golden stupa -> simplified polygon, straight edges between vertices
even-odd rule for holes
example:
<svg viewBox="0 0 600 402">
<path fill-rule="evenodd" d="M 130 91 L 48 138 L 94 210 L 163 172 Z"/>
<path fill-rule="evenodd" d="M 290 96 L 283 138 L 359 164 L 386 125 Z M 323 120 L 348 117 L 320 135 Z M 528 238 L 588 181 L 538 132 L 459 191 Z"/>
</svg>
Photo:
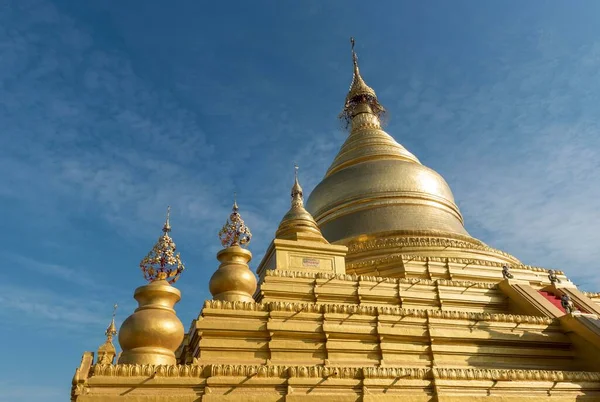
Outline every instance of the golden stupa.
<svg viewBox="0 0 600 402">
<path fill-rule="evenodd" d="M 517 259 L 470 236 L 447 182 L 381 129 L 381 118 L 385 111 L 374 92 L 361 77 L 352 40 L 354 76 L 341 116 L 348 122 L 350 133 L 323 179 L 305 204 L 296 166 L 290 208 L 281 221 L 255 275 L 249 268 L 251 232 L 242 219 L 237 203 L 219 235 L 224 248 L 216 255 L 220 263 L 210 281 L 211 300 L 207 300 L 186 333 L 173 308 L 182 295 L 173 285 L 184 268 L 171 237 L 168 215 L 161 238 L 140 265 L 149 284 L 136 289 L 134 296 L 140 305 L 119 329 L 120 356 L 111 341 L 116 332 L 114 320 L 106 331 L 107 340 L 95 353 L 85 352 L 73 379 L 71 401 L 404 401 L 600 401 L 600 294 L 581 292 L 562 272 L 524 265 Z"/>
</svg>

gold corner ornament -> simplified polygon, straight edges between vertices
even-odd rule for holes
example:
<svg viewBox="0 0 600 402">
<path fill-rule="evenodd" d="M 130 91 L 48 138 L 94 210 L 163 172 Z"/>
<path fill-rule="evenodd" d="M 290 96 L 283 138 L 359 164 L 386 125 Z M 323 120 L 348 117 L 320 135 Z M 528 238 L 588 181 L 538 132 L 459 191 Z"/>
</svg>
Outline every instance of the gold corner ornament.
<svg viewBox="0 0 600 402">
<path fill-rule="evenodd" d="M 243 246 L 248 244 L 252 237 L 250 230 L 246 225 L 239 213 L 239 208 L 235 200 L 232 208 L 232 212 L 225 224 L 219 232 L 218 235 L 221 241 L 222 246 L 226 248 L 234 246 Z"/>
<path fill-rule="evenodd" d="M 163 234 L 148 254 L 140 263 L 140 267 L 143 272 L 145 279 L 151 282 L 159 280 L 165 280 L 171 284 L 177 281 L 185 267 L 181 260 L 179 253 L 175 254 L 176 248 L 176 244 L 168 234 L 171 230 L 169 219 L 170 213 L 170 207 L 168 207 L 166 220 L 162 230 Z"/>
</svg>

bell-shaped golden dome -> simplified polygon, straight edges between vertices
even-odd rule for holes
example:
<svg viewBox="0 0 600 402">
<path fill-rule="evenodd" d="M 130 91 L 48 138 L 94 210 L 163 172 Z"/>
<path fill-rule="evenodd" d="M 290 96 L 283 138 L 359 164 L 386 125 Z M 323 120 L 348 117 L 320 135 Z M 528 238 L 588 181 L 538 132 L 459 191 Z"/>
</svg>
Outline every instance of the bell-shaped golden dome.
<svg viewBox="0 0 600 402">
<path fill-rule="evenodd" d="M 342 116 L 348 119 L 351 126 L 349 136 L 328 170 L 323 181 L 316 186 L 309 198 L 307 208 L 317 221 L 325 238 L 331 242 L 338 242 L 362 236 L 394 231 L 407 232 L 426 231 L 430 234 L 448 234 L 469 237 L 463 225 L 463 219 L 448 185 L 438 173 L 422 165 L 420 161 L 381 128 L 380 116 L 385 110 L 379 103 L 373 90 L 365 84 L 359 73 L 356 56 L 353 49 L 354 72 L 353 83 L 346 100 Z"/>
<path fill-rule="evenodd" d="M 309 198 L 307 208 L 318 222 L 324 236 L 331 242 L 377 232 L 427 230 L 445 232 L 469 236 L 463 225 L 463 219 L 449 187 L 443 178 L 433 170 L 424 166 L 411 154 L 380 128 L 378 117 L 370 112 L 368 104 L 363 106 L 352 119 L 352 130 L 322 182 L 316 186 Z"/>
<path fill-rule="evenodd" d="M 321 182 L 315 187 L 308 200 L 306 208 L 316 221 L 322 234 L 329 242 L 348 246 L 349 250 L 346 259 L 346 267 L 349 272 L 380 275 L 376 263 L 389 260 L 391 265 L 398 253 L 431 257 L 449 256 L 467 259 L 483 259 L 487 261 L 520 263 L 515 257 L 490 247 L 470 236 L 464 227 L 463 218 L 446 181 L 435 171 L 421 164 L 418 158 L 397 142 L 381 128 L 381 118 L 385 113 L 385 109 L 379 102 L 374 90 L 367 85 L 360 75 L 353 39 L 351 39 L 354 69 L 352 83 L 340 117 L 346 121 L 350 129 L 349 135 Z M 406 275 L 406 271 L 401 267 L 394 267 L 390 275 Z"/>
</svg>

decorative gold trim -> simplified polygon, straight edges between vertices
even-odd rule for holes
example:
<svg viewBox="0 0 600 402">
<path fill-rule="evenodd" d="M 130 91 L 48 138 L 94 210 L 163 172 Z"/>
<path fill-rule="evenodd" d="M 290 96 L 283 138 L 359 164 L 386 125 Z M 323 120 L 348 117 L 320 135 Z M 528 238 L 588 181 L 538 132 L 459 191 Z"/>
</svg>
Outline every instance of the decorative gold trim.
<svg viewBox="0 0 600 402">
<path fill-rule="evenodd" d="M 397 307 L 387 307 L 349 304 L 313 303 L 278 302 L 256 303 L 219 301 L 211 300 L 205 302 L 205 308 L 226 310 L 259 311 L 269 312 L 274 311 L 300 312 L 328 314 L 367 315 L 371 316 L 390 315 L 405 317 L 430 318 L 477 321 L 518 323 L 542 325 L 558 324 L 557 320 L 549 317 L 522 315 L 487 313 L 425 309 L 408 309 Z"/>
<path fill-rule="evenodd" d="M 432 262 L 451 263 L 497 267 L 501 267 L 506 264 L 506 263 L 477 259 L 461 258 L 449 257 L 433 257 L 399 253 L 388 256 L 379 258 L 375 258 L 364 261 L 347 263 L 346 266 L 349 269 L 358 269 L 375 265 L 387 264 L 398 260 L 407 261 Z M 522 264 L 517 265 L 513 265 L 511 269 L 521 269 L 530 271 L 547 273 L 548 269 Z M 564 275 L 564 272 L 559 270 L 554 270 L 557 275 Z"/>
<path fill-rule="evenodd" d="M 432 368 L 433 376 L 437 379 L 460 380 L 481 380 L 504 381 L 564 381 L 577 382 L 600 381 L 600 372 L 570 371 L 531 370 L 477 369 L 455 368 Z"/>
<path fill-rule="evenodd" d="M 362 367 L 317 365 L 309 366 L 221 364 L 201 365 L 194 364 L 182 365 L 167 365 L 97 364 L 92 367 L 93 376 L 118 377 L 164 377 L 169 378 L 185 377 L 198 378 L 221 377 L 245 377 L 276 378 L 286 379 L 291 378 L 320 378 L 359 379 L 429 379 L 482 381 L 480 380 L 506 381 L 600 382 L 600 372 L 575 371 L 533 370 L 454 368 L 434 368 L 393 366 L 383 367 Z"/>
<path fill-rule="evenodd" d="M 267 270 L 264 277 L 276 277 L 289 278 L 308 279 L 341 280 L 341 281 L 386 283 L 395 284 L 418 284 L 434 286 L 436 285 L 443 286 L 460 287 L 490 289 L 497 289 L 499 284 L 495 283 L 462 281 L 457 281 L 442 279 L 433 280 L 421 278 L 405 278 L 381 277 L 365 275 L 349 274 L 337 274 L 322 272 L 282 271 L 277 270 Z"/>
<path fill-rule="evenodd" d="M 478 240 L 473 238 L 469 241 L 461 239 L 446 238 L 440 237 L 424 237 L 428 234 L 421 231 L 406 231 L 406 234 L 411 237 L 380 238 L 364 241 L 355 241 L 348 244 L 349 253 L 357 253 L 361 252 L 388 248 L 407 247 L 437 247 L 450 248 L 471 249 L 491 252 L 518 261 L 515 257 L 505 252 L 486 245 Z M 439 234 L 445 236 L 451 236 L 447 233 Z M 422 232 L 423 237 L 419 236 Z"/>
</svg>

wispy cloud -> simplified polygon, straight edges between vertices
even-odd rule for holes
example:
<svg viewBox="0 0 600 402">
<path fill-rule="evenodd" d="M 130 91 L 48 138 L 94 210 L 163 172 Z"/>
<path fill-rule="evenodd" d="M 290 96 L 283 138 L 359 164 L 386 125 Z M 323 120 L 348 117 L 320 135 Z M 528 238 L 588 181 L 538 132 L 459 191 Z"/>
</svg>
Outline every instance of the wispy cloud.
<svg viewBox="0 0 600 402">
<path fill-rule="evenodd" d="M 496 72 L 485 81 L 466 79 L 449 87 L 439 82 L 430 82 L 418 71 L 414 71 L 411 78 L 401 78 L 407 88 L 394 87 L 387 91 L 405 93 L 393 110 L 399 118 L 407 118 L 402 123 L 394 122 L 390 131 L 420 156 L 423 162 L 439 171 L 450 183 L 471 233 L 494 246 L 514 254 L 526 263 L 562 269 L 587 290 L 599 286 L 600 282 L 591 280 L 600 251 L 595 245 L 596 228 L 600 223 L 600 206 L 596 201 L 600 195 L 600 141 L 596 135 L 600 122 L 597 112 L 590 109 L 600 99 L 598 43 L 576 47 L 553 39 L 553 35 L 546 31 L 545 35 L 529 37 L 529 58 L 520 63 L 515 62 L 517 51 L 523 51 L 523 47 L 506 46 L 496 50 L 495 57 L 482 62 L 481 68 Z M 524 26 L 505 26 L 499 34 L 508 38 L 496 38 L 498 43 L 513 43 L 506 39 L 523 40 Z M 445 74 L 446 82 L 455 82 L 460 73 L 450 67 Z"/>
<path fill-rule="evenodd" d="M 14 317 L 21 316 L 20 324 L 28 323 L 40 329 L 63 329 L 85 331 L 87 326 L 96 326 L 100 323 L 109 323 L 110 311 L 105 311 L 111 306 L 95 298 L 79 298 L 67 296 L 60 292 L 56 292 L 38 287 L 21 286 L 13 284 L 1 284 L 0 289 L 0 302 L 4 307 L 0 314 Z M 30 320 L 34 317 L 38 320 Z"/>
<path fill-rule="evenodd" d="M 58 334 L 61 325 L 89 350 L 96 347 L 115 301 L 121 305 L 118 318 L 128 316 L 135 308 L 132 291 L 143 283 L 136 264 L 158 238 L 166 206 L 172 205 L 173 234 L 188 268 L 178 285 L 184 296 L 176 308 L 186 327 L 209 295 L 207 283 L 218 264 L 213 254 L 220 248 L 216 233 L 229 215 L 234 190 L 243 216 L 255 235 L 250 246 L 256 267 L 288 206 L 294 161 L 300 165 L 300 177 L 306 197 L 320 180 L 345 138 L 335 120 L 352 74 L 344 32 L 357 31 L 364 78 L 376 89 L 391 116 L 388 132 L 449 181 L 471 234 L 532 264 L 563 269 L 583 285 L 593 290 L 597 242 L 599 166 L 600 45 L 578 25 L 566 28 L 536 7 L 519 6 L 519 12 L 502 18 L 481 5 L 456 17 L 455 6 L 418 10 L 418 24 L 410 7 L 390 5 L 391 12 L 352 7 L 289 5 L 277 9 L 278 19 L 259 7 L 234 16 L 225 9 L 198 9 L 194 2 L 171 7 L 148 1 L 143 10 L 111 1 L 100 4 L 38 0 L 2 1 L 0 16 L 0 135 L 2 139 L 0 202 L 5 209 L 3 248 L 21 269 L 0 288 L 4 316 L 16 330 L 38 322 Z M 22 345 L 41 343 L 37 332 L 23 329 Z M 361 28 L 365 17 L 379 21 L 383 30 Z M 55 373 L 69 381 L 76 360 Z M 468 25 L 463 14 L 478 14 Z"/>
</svg>

